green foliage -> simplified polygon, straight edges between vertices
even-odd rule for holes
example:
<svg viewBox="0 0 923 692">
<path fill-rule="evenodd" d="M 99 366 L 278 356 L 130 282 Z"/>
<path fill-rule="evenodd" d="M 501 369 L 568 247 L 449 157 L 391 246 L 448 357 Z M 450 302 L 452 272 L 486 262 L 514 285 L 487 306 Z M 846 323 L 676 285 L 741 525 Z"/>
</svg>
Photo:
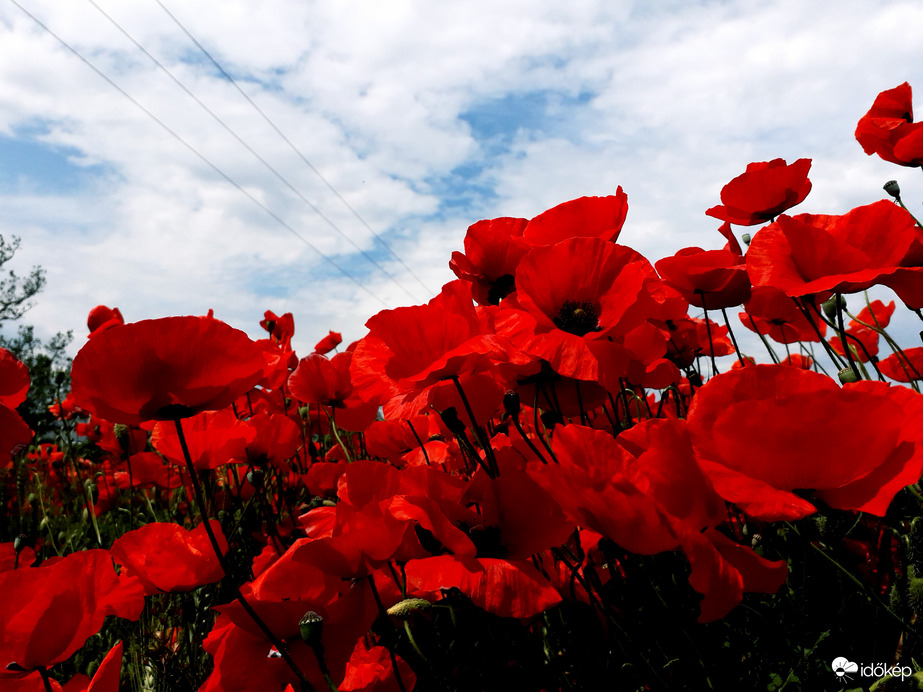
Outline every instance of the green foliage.
<svg viewBox="0 0 923 692">
<path fill-rule="evenodd" d="M 29 309 L 34 305 L 30 300 L 44 288 L 45 280 L 45 271 L 40 267 L 33 267 L 29 274 L 24 277 L 17 276 L 11 269 L 5 278 L 0 278 L 0 322 L 19 319 Z M 20 245 L 20 238 L 14 236 L 9 242 L 0 234 L 0 268 L 13 258 Z"/>
<path fill-rule="evenodd" d="M 72 359 L 67 356 L 66 349 L 72 340 L 72 332 L 59 333 L 44 343 L 35 335 L 33 326 L 20 325 L 17 334 L 12 337 L 0 335 L 0 346 L 10 351 L 29 368 L 31 383 L 26 400 L 16 409 L 34 432 L 36 442 L 53 441 L 62 431 L 62 423 L 47 409 L 50 404 L 64 399 L 70 387 L 70 369 Z"/>
</svg>

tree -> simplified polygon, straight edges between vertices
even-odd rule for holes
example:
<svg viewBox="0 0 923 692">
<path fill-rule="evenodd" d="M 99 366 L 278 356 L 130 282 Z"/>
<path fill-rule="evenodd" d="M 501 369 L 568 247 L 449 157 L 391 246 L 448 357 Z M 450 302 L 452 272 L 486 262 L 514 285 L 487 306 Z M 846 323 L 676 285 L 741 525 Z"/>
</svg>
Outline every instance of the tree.
<svg viewBox="0 0 923 692">
<path fill-rule="evenodd" d="M 19 413 L 36 434 L 35 441 L 44 441 L 52 439 L 61 426 L 48 409 L 49 404 L 64 398 L 69 390 L 71 359 L 67 357 L 66 349 L 72 338 L 72 333 L 57 334 L 45 343 L 36 337 L 32 326 L 20 325 L 16 336 L 6 336 L 0 333 L 0 346 L 10 351 L 29 368 L 31 384 L 26 400 L 17 408 Z M 45 271 L 36 265 L 26 277 L 20 277 L 12 270 L 0 280 L 0 323 L 20 319 L 33 305 L 32 299 L 45 287 Z M 14 236 L 9 242 L 0 234 L 0 269 L 12 259 L 20 245 L 20 238 Z"/>
<path fill-rule="evenodd" d="M 33 306 L 31 299 L 43 289 L 45 284 L 45 272 L 41 267 L 35 266 L 26 277 L 17 276 L 12 269 L 5 278 L 0 279 L 0 322 L 19 319 L 29 309 Z M 13 236 L 9 243 L 0 233 L 0 267 L 6 264 L 14 256 L 20 245 L 20 237 Z"/>
<path fill-rule="evenodd" d="M 0 346 L 10 351 L 28 367 L 31 383 L 26 400 L 16 409 L 34 432 L 36 442 L 52 441 L 61 428 L 60 423 L 47 407 L 51 404 L 64 399 L 70 388 L 70 371 L 72 359 L 67 356 L 66 349 L 72 339 L 72 332 L 58 333 L 45 343 L 35 336 L 33 326 L 20 325 L 16 336 L 11 338 L 0 335 Z"/>
</svg>

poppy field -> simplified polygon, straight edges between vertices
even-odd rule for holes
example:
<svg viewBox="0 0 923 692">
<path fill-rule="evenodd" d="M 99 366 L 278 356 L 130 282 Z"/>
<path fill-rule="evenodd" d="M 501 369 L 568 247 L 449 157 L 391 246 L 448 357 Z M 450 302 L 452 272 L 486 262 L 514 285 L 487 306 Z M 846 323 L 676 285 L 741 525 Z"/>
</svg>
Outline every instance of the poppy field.
<svg viewBox="0 0 923 692">
<path fill-rule="evenodd" d="M 448 261 L 456 278 L 426 304 L 381 311 L 366 322 L 367 336 L 347 346 L 332 330 L 306 357 L 293 352 L 294 316 L 266 312 L 259 341 L 209 314 L 126 322 L 118 308 L 98 305 L 88 313 L 89 334 L 56 401 L 47 402 L 59 425 L 53 439 L 38 439 L 17 411 L 30 387 L 30 371 L 8 351 L 0 351 L 0 681 L 3 690 L 401 691 L 420 690 L 725 690 L 923 689 L 923 346 L 897 342 L 887 329 L 896 316 L 923 322 L 923 227 L 907 209 L 893 180 L 875 202 L 822 215 L 789 212 L 809 195 L 811 160 L 754 162 L 720 191 L 721 204 L 707 209 L 721 234 L 653 263 L 617 240 L 628 216 L 628 194 L 572 199 L 530 219 L 498 218 L 475 222 Z M 923 166 L 923 123 L 913 123 L 910 86 L 906 83 L 880 94 L 855 131 L 862 150 L 901 167 Z"/>
</svg>

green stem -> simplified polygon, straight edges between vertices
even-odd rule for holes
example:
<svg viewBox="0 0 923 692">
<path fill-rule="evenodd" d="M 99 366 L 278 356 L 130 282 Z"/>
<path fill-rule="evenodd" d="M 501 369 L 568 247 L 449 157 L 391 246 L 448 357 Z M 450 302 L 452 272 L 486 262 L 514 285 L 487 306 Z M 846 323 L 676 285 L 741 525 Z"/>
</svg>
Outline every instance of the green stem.
<svg viewBox="0 0 923 692">
<path fill-rule="evenodd" d="M 205 530 L 219 563 L 228 579 L 228 583 L 233 589 L 236 599 L 243 609 L 253 620 L 279 653 L 288 666 L 297 677 L 303 690 L 313 692 L 314 688 L 291 656 L 282 640 L 278 638 L 260 617 L 246 600 L 231 576 L 231 570 L 226 558 L 221 549 L 208 518 L 204 497 L 182 428 L 181 419 L 177 418 L 174 422 L 194 491 L 194 496 Z"/>
</svg>

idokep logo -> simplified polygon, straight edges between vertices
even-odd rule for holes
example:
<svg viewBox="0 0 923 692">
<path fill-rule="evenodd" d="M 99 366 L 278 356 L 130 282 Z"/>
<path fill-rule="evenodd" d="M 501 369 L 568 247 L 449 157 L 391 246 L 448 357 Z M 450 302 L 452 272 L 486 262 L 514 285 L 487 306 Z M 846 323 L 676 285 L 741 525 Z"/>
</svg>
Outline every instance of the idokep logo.
<svg viewBox="0 0 923 692">
<path fill-rule="evenodd" d="M 902 681 L 913 674 L 911 666 L 890 666 L 884 663 L 860 664 L 850 661 L 844 657 L 837 657 L 832 661 L 831 666 L 835 676 L 845 682 L 851 680 L 853 675 L 858 674 L 862 677 L 868 677 L 879 679 L 888 676 L 899 677 Z"/>
<path fill-rule="evenodd" d="M 833 671 L 837 677 L 844 680 L 851 680 L 851 674 L 857 673 L 859 669 L 858 664 L 850 661 L 844 657 L 839 657 L 834 659 L 831 665 Z"/>
</svg>

